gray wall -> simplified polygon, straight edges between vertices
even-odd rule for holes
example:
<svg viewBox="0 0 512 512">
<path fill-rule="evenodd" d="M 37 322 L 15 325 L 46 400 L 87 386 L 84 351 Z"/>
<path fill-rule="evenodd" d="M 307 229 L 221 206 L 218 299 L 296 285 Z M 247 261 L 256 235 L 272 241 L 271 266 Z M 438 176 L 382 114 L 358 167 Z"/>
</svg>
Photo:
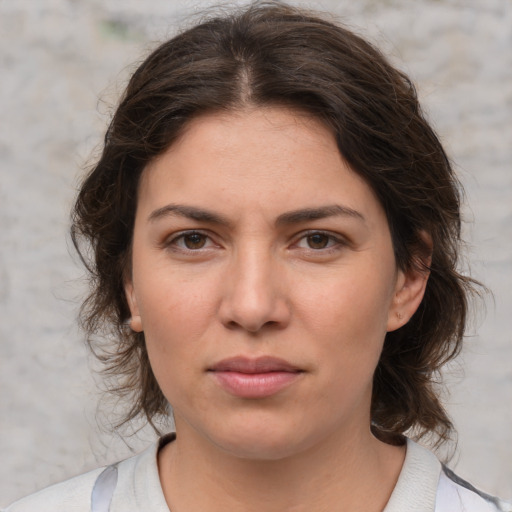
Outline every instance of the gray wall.
<svg viewBox="0 0 512 512">
<path fill-rule="evenodd" d="M 105 128 L 109 113 L 132 65 L 158 41 L 170 34 L 178 21 L 208 2 L 112 0 L 0 0 L 0 310 L 0 505 L 47 484 L 129 454 L 129 447 L 118 437 L 107 434 L 104 419 L 97 419 L 96 406 L 101 394 L 91 376 L 89 360 L 74 322 L 84 285 L 82 269 L 71 255 L 67 238 L 68 212 L 80 173 Z M 488 314 L 479 316 L 458 366 L 452 367 L 449 378 L 452 395 L 447 402 L 459 432 L 459 448 L 452 463 L 460 474 L 492 493 L 512 498 L 512 21 L 511 0 L 326 0 L 308 5 L 337 12 L 386 50 L 418 83 L 420 95 L 458 170 L 467 189 L 466 228 L 472 272 L 494 291 L 495 302 L 488 300 Z M 146 431 L 127 442 L 135 450 L 153 437 Z"/>
</svg>

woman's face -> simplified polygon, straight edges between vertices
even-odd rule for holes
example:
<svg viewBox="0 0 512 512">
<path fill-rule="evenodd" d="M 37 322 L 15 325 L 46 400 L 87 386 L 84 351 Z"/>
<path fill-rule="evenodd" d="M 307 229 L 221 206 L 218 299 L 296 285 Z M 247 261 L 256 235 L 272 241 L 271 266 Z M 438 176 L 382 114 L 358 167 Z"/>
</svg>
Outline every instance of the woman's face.
<svg viewBox="0 0 512 512">
<path fill-rule="evenodd" d="M 386 215 L 371 189 L 342 159 L 331 132 L 314 118 L 279 107 L 201 116 L 191 122 L 181 139 L 144 170 L 139 192 L 133 243 L 133 272 L 125 286 L 132 313 L 132 329 L 144 331 L 151 366 L 162 391 L 174 409 L 178 438 L 192 438 L 238 456 L 271 459 L 304 451 L 326 441 L 369 434 L 372 379 L 387 331 L 401 327 L 410 317 L 420 301 L 425 279 L 397 270 Z"/>
</svg>

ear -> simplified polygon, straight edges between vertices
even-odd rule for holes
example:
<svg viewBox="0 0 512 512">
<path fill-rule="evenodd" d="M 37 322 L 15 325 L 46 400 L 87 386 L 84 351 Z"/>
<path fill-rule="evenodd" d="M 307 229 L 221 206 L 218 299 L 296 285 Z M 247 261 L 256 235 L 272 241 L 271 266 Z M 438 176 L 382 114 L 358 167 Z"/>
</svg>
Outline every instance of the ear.
<svg viewBox="0 0 512 512">
<path fill-rule="evenodd" d="M 423 242 L 424 247 L 428 249 L 428 253 L 424 256 L 418 256 L 409 269 L 404 271 L 398 269 L 398 274 L 394 293 L 388 314 L 387 333 L 396 330 L 407 323 L 417 310 L 423 298 L 430 273 L 429 269 L 432 257 L 432 241 L 430 235 L 423 231 L 420 235 Z"/>
<path fill-rule="evenodd" d="M 142 320 L 140 314 L 139 308 L 137 302 L 135 291 L 132 280 L 131 279 L 126 281 L 124 286 L 125 290 L 125 293 L 129 308 L 131 313 L 131 317 L 129 323 L 131 329 L 136 332 L 143 332 Z"/>
</svg>

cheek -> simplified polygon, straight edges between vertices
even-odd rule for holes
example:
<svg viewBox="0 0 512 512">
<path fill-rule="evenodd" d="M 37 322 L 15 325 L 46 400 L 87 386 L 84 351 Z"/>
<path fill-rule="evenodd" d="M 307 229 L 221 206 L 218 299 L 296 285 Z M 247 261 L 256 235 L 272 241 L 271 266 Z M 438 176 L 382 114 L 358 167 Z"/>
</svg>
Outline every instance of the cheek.
<svg viewBox="0 0 512 512">
<path fill-rule="evenodd" d="M 377 332 L 385 336 L 388 314 L 393 293 L 392 279 L 378 280 L 374 274 L 366 276 L 356 271 L 344 273 L 340 272 L 338 276 L 334 276 L 322 283 L 305 283 L 300 294 L 298 309 L 303 313 L 298 315 L 307 317 L 307 322 L 315 329 L 325 329 L 330 331 L 351 334 L 358 332 Z"/>
<path fill-rule="evenodd" d="M 149 359 L 156 378 L 167 399 L 172 403 L 172 398 L 169 394 L 169 390 L 178 389 L 184 378 L 190 378 L 190 373 L 201 369 L 197 364 L 202 358 L 204 346 L 215 310 L 215 299 L 212 295 L 211 287 L 204 282 L 198 283 L 174 274 L 155 271 L 154 278 L 148 276 L 138 288 L 141 314 Z"/>
<path fill-rule="evenodd" d="M 362 381 L 371 382 L 372 376 L 380 356 L 387 329 L 387 322 L 390 299 L 390 287 L 381 285 L 374 278 L 362 279 L 362 275 L 353 274 L 337 281 L 331 280 L 328 285 L 315 288 L 310 288 L 308 293 L 303 293 L 298 310 L 301 331 L 309 333 L 310 338 L 314 340 L 313 348 L 318 359 L 323 361 L 326 368 L 330 369 L 328 378 L 336 382 L 347 391 Z"/>
<path fill-rule="evenodd" d="M 187 294 L 179 293 L 175 290 L 164 293 L 152 295 L 151 303 L 145 302 L 141 310 L 145 335 L 148 348 L 164 354 L 179 351 L 185 348 L 192 351 L 205 330 L 210 308 L 201 294 L 195 292 Z"/>
<path fill-rule="evenodd" d="M 202 314 L 196 309 L 192 308 L 175 296 L 171 300 L 157 304 L 153 309 L 144 311 L 144 322 L 146 327 L 144 331 L 146 346 L 151 367 L 158 384 L 168 402 L 173 405 L 176 403 L 176 397 L 187 393 L 187 384 L 199 369 L 197 363 L 201 357 L 201 346 L 200 342 L 202 329 L 198 322 Z M 190 311 L 196 311 L 197 315 L 192 315 Z"/>
<path fill-rule="evenodd" d="M 166 264 L 151 264 L 140 267 L 145 271 L 134 275 L 135 285 L 145 332 L 151 332 L 156 338 L 164 340 L 170 337 L 174 337 L 174 333 L 188 332 L 192 339 L 196 335 L 202 321 L 206 321 L 215 300 L 213 294 L 217 284 L 208 279 L 190 276 L 180 268 L 173 268 Z"/>
</svg>

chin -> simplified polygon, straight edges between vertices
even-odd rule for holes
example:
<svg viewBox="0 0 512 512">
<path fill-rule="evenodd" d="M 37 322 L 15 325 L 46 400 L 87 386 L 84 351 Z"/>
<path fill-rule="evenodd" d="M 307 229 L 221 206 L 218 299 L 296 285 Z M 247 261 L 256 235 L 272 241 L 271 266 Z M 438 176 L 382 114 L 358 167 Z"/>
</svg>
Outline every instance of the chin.
<svg viewBox="0 0 512 512">
<path fill-rule="evenodd" d="M 216 432 L 215 438 L 210 440 L 221 450 L 237 458 L 265 461 L 272 461 L 285 459 L 305 451 L 316 443 L 306 433 L 293 429 L 275 426 L 257 424 L 252 426 L 245 424 L 242 428 L 230 429 L 225 432 Z"/>
</svg>

